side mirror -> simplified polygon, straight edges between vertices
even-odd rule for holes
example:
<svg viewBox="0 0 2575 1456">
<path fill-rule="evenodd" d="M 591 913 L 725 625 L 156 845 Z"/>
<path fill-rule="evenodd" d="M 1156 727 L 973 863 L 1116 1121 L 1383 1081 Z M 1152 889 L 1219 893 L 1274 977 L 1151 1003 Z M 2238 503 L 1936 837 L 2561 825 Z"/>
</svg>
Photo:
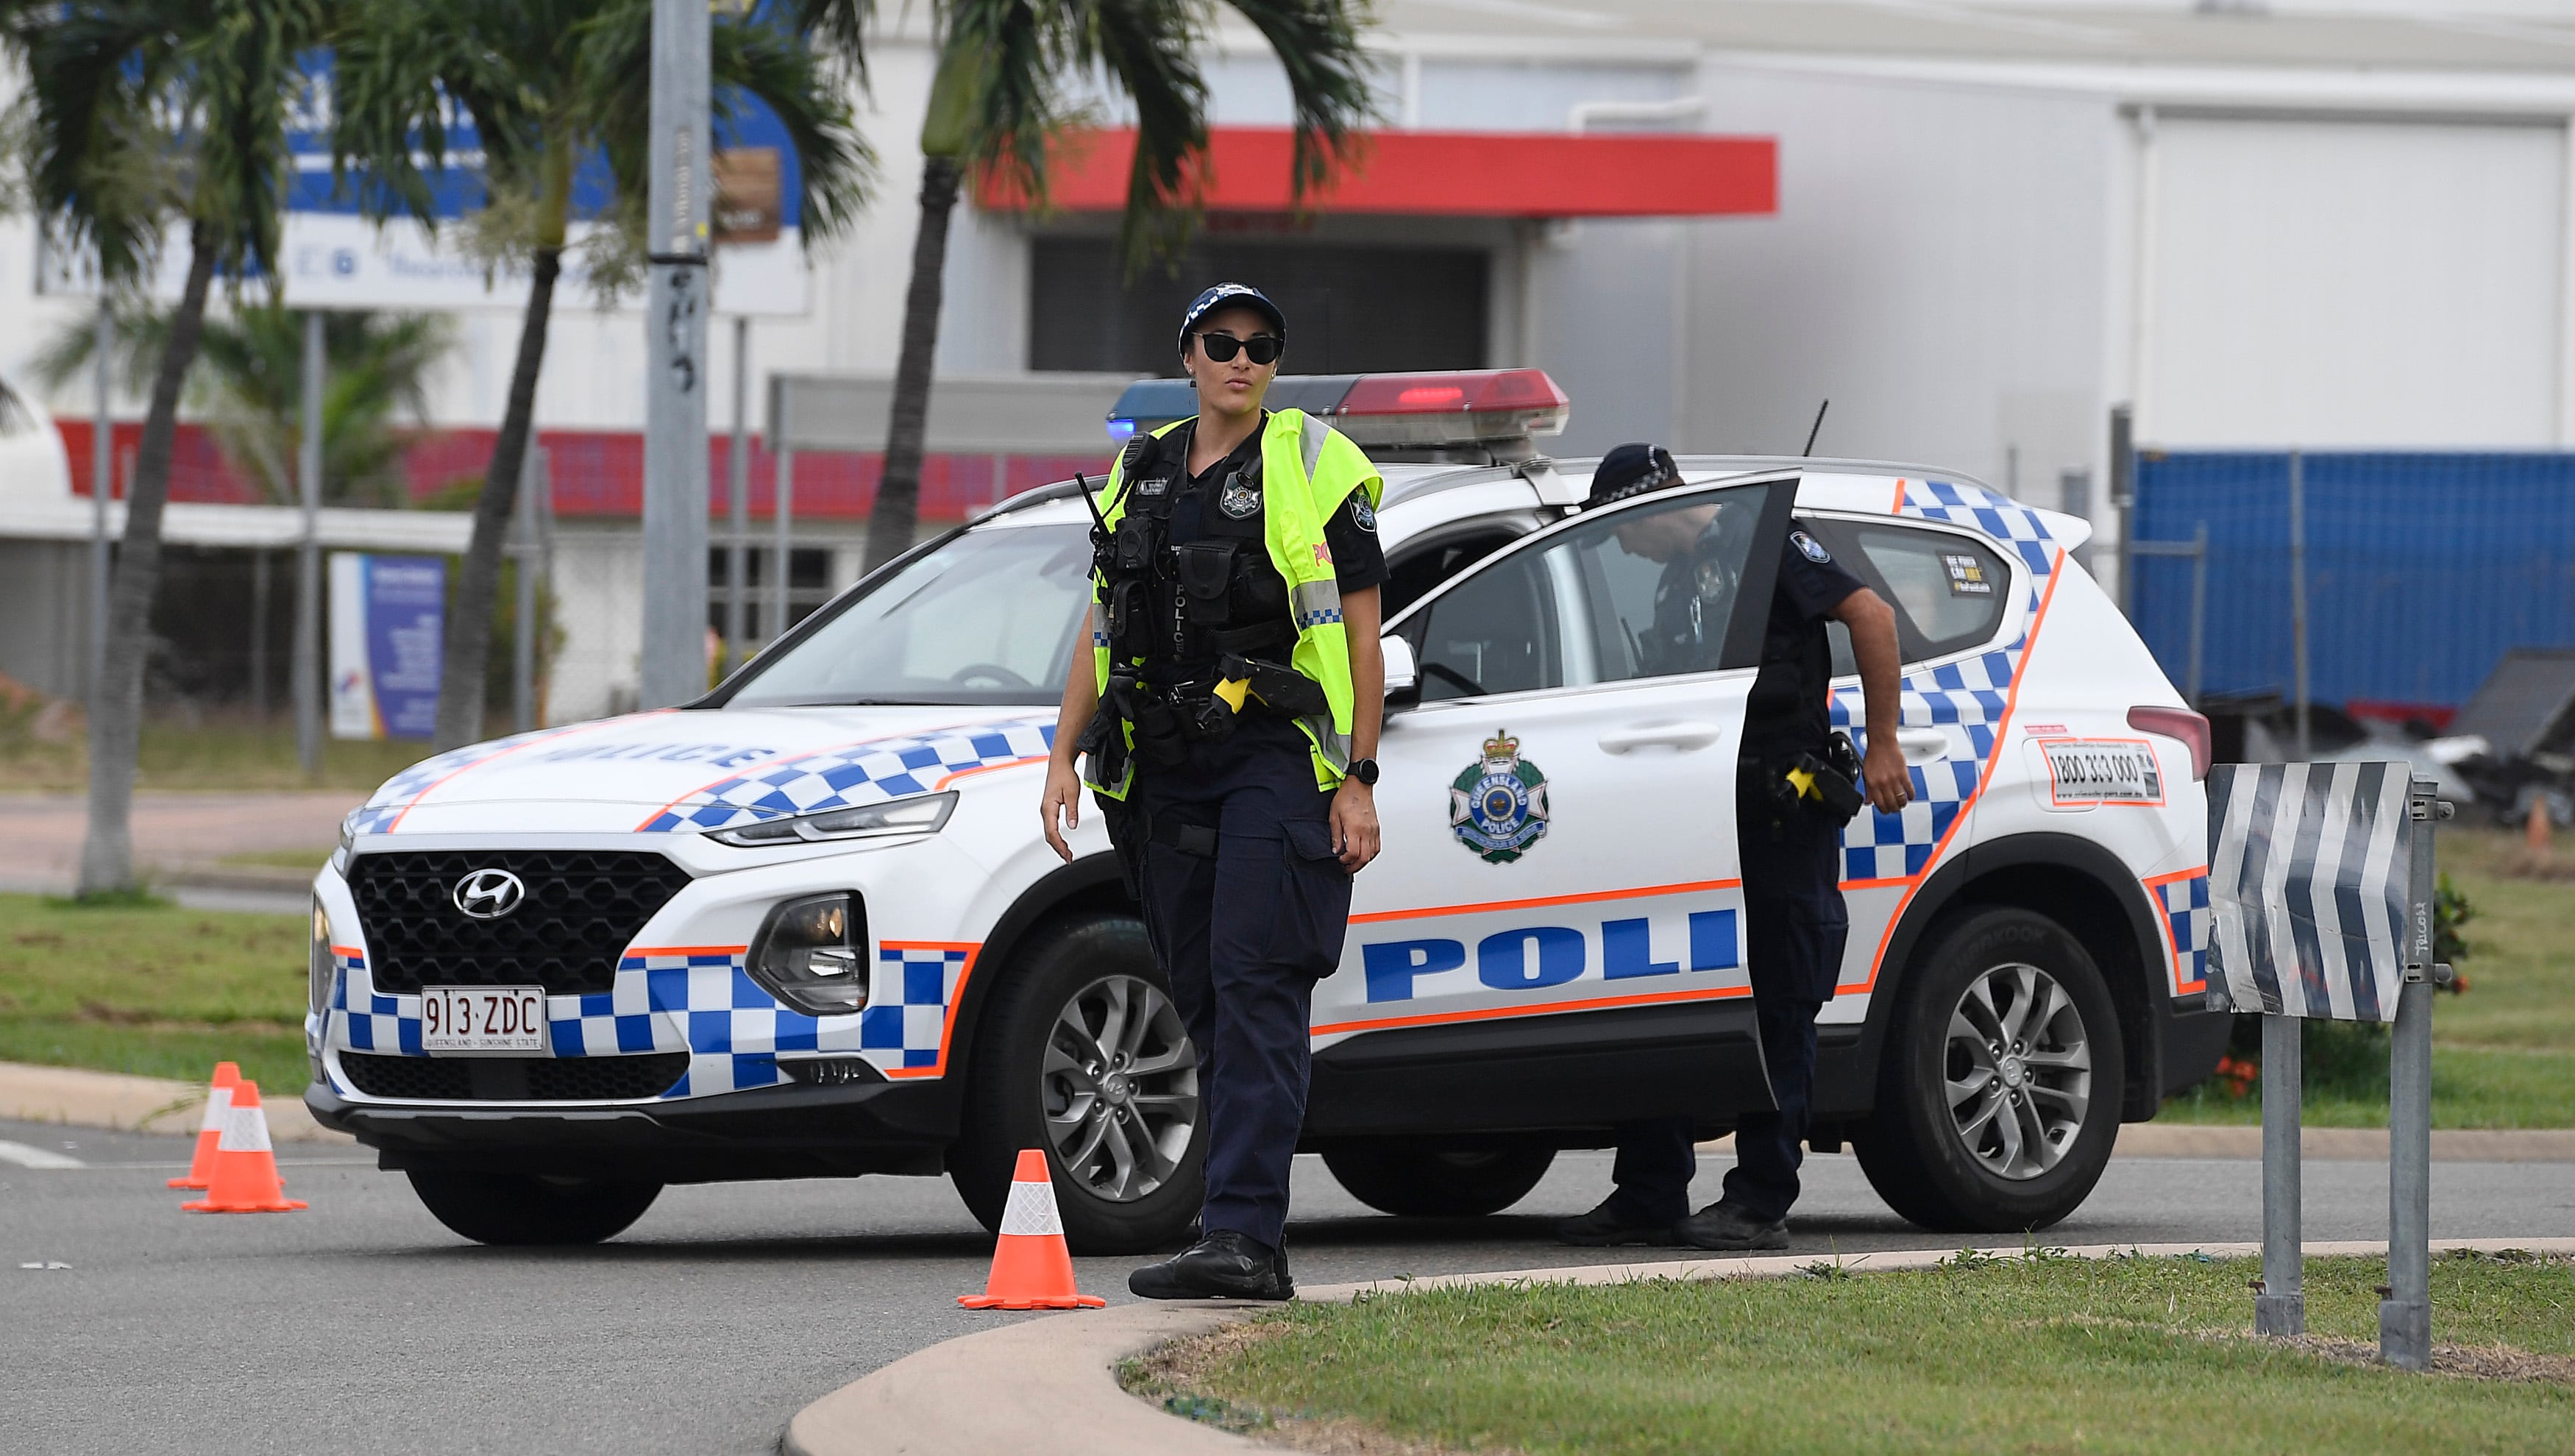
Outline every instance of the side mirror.
<svg viewBox="0 0 2575 1456">
<path fill-rule="evenodd" d="M 1385 698 L 1389 705 L 1402 706 L 1417 702 L 1419 697 L 1418 670 L 1413 651 L 1407 638 L 1398 634 L 1390 634 L 1379 639 L 1383 663 Z"/>
</svg>

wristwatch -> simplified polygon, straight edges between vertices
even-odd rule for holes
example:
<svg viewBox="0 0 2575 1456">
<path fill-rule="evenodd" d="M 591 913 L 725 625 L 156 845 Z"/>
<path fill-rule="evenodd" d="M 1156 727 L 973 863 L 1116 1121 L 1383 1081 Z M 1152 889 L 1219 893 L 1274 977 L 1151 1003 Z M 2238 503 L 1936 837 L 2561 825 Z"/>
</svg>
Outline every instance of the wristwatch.
<svg viewBox="0 0 2575 1456">
<path fill-rule="evenodd" d="M 1348 767 L 1347 776 L 1354 778 L 1363 785 L 1371 787 L 1377 783 L 1380 775 L 1379 765 L 1374 758 L 1361 758 L 1352 761 Z"/>
</svg>

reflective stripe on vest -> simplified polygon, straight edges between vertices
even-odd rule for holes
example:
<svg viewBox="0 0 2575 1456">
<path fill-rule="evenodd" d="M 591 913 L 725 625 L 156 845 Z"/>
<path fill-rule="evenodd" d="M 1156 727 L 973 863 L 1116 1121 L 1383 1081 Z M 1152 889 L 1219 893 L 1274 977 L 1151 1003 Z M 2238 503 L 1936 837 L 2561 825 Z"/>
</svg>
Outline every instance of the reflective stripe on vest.
<svg viewBox="0 0 2575 1456">
<path fill-rule="evenodd" d="M 1323 422 L 1295 409 L 1274 412 L 1264 428 L 1262 445 L 1265 539 L 1273 564 L 1289 589 L 1290 615 L 1298 636 L 1288 665 L 1323 689 L 1328 712 L 1293 720 L 1310 741 L 1317 786 L 1336 787 L 1349 761 L 1355 695 L 1335 573 L 1323 527 L 1352 490 L 1364 490 L 1371 510 L 1382 500 L 1382 478 L 1361 450 Z M 1092 628 L 1098 689 L 1105 693 L 1113 666 L 1101 601 L 1107 584 L 1095 572 Z M 1113 532 L 1123 518 L 1126 455 L 1122 452 L 1103 491 L 1104 521 Z M 1116 785 L 1090 784 L 1113 797 L 1124 797 L 1133 784 L 1133 758 L 1124 781 Z M 1187 421 L 1154 432 L 1159 439 Z"/>
</svg>

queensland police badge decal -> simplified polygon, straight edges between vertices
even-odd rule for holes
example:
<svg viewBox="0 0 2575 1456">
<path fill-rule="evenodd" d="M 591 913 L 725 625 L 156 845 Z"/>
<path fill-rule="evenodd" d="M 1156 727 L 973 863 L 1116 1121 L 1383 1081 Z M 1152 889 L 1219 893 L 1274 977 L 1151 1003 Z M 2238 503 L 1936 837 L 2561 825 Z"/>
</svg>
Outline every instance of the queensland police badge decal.
<svg viewBox="0 0 2575 1456">
<path fill-rule="evenodd" d="M 1488 863 L 1510 863 L 1546 833 L 1549 814 L 1546 777 L 1535 765 L 1519 756 L 1519 740 L 1499 730 L 1482 744 L 1482 757 L 1457 774 L 1450 787 L 1450 822 L 1454 837 Z"/>
</svg>

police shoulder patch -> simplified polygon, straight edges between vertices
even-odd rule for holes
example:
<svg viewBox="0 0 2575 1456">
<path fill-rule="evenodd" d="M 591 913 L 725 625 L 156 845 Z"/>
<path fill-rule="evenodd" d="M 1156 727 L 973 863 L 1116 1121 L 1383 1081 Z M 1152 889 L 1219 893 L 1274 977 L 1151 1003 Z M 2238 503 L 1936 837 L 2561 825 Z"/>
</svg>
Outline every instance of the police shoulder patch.
<svg viewBox="0 0 2575 1456">
<path fill-rule="evenodd" d="M 1377 527 L 1375 513 L 1362 491 L 1354 493 L 1350 498 L 1351 520 L 1361 531 L 1373 533 Z"/>
<path fill-rule="evenodd" d="M 1803 531 L 1794 531 L 1789 536 L 1789 543 L 1810 561 L 1818 565 L 1830 564 L 1832 559 L 1824 547 Z"/>
</svg>

